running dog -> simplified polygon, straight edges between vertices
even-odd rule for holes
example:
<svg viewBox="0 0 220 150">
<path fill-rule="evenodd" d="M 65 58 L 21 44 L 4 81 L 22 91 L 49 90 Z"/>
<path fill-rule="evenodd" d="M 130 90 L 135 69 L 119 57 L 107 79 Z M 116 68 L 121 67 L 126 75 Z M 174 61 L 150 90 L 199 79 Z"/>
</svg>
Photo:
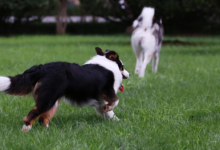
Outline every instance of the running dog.
<svg viewBox="0 0 220 150">
<path fill-rule="evenodd" d="M 154 12 L 155 12 L 154 8 L 148 7 L 144 7 L 141 14 L 133 23 L 133 28 L 136 28 L 135 29 L 132 34 L 131 40 L 131 44 L 134 52 L 136 56 L 136 63 L 135 74 L 139 74 L 139 77 L 144 77 L 147 64 L 149 63 L 152 57 L 153 57 L 152 64 L 152 70 L 153 72 L 157 72 L 158 65 L 159 61 L 159 55 L 161 48 L 163 39 L 164 31 L 162 23 L 162 19 L 153 19 L 154 17 Z"/>
<path fill-rule="evenodd" d="M 22 129 L 24 131 L 30 130 L 35 120 L 39 119 L 40 123 L 49 128 L 49 122 L 56 112 L 59 104 L 59 100 L 63 98 L 72 104 L 78 106 L 93 106 L 97 113 L 107 118 L 118 120 L 118 119 L 112 110 L 118 105 L 119 100 L 116 94 L 118 90 L 122 88 L 122 79 L 129 78 L 129 73 L 125 70 L 121 60 L 116 52 L 111 50 L 106 50 L 104 53 L 100 48 L 96 47 L 96 51 L 97 55 L 92 58 L 83 65 L 81 66 L 75 63 L 61 62 L 53 62 L 42 65 L 36 65 L 28 69 L 21 74 L 14 76 L 0 76 L 0 90 L 12 95 L 20 95 L 18 96 L 26 95 L 32 92 L 36 105 L 28 114 L 24 119 L 24 125 Z"/>
</svg>

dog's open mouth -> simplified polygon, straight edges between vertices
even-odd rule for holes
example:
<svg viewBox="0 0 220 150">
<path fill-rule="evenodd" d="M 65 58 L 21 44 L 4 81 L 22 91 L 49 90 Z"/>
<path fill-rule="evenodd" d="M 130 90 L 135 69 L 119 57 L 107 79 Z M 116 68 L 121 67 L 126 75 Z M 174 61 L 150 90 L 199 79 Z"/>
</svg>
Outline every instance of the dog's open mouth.
<svg viewBox="0 0 220 150">
<path fill-rule="evenodd" d="M 122 83 L 119 88 L 119 89 L 122 93 L 124 91 L 124 87 Z"/>
</svg>

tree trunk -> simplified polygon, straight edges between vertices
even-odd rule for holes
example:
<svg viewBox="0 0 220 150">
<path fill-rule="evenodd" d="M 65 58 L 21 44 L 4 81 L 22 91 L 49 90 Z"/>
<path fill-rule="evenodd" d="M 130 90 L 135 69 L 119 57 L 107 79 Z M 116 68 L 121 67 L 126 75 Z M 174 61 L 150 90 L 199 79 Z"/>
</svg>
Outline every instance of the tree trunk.
<svg viewBox="0 0 220 150">
<path fill-rule="evenodd" d="M 59 11 L 59 13 L 57 17 L 56 18 L 56 33 L 59 34 L 64 34 L 66 30 L 67 22 L 68 19 L 67 14 L 67 0 L 60 0 L 59 3 L 59 8 L 60 6 Z"/>
</svg>

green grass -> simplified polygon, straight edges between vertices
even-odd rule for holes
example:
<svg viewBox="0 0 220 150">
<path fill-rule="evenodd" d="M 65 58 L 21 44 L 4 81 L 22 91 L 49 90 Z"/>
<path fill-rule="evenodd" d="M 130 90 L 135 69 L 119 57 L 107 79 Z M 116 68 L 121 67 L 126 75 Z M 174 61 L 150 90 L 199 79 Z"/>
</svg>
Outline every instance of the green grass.
<svg viewBox="0 0 220 150">
<path fill-rule="evenodd" d="M 195 150 L 215 149 L 219 149 L 220 145 L 220 37 L 166 37 L 165 40 L 178 40 L 191 43 L 191 45 L 163 45 L 157 74 L 151 72 L 151 63 L 147 66 L 145 78 L 141 79 L 134 75 L 134 69 L 136 60 L 130 45 L 130 36 L 114 35 L 116 36 L 22 36 L 6 38 L 0 38 L 0 75 L 9 76 L 15 75 L 21 73 L 26 69 L 33 65 L 55 61 L 62 61 L 75 62 L 82 64 L 95 54 L 94 47 L 98 46 L 104 49 L 112 49 L 117 51 L 126 68 L 132 74 L 129 80 L 122 80 L 126 90 L 123 93 L 119 92 L 118 95 L 120 102 L 118 106 L 115 110 L 116 115 L 121 119 L 119 122 L 100 118 L 91 107 L 79 108 L 70 106 L 62 101 L 57 112 L 50 124 L 50 129 L 45 129 L 36 122 L 33 126 L 32 130 L 27 133 L 22 133 L 23 118 L 34 106 L 34 102 L 31 96 L 22 97 L 10 96 L 0 92 L 0 149 L 33 150 L 45 149 L 60 150 L 89 150 L 111 150 L 116 149 L 125 150 L 144 149 L 157 150 L 197 149 Z"/>
</svg>

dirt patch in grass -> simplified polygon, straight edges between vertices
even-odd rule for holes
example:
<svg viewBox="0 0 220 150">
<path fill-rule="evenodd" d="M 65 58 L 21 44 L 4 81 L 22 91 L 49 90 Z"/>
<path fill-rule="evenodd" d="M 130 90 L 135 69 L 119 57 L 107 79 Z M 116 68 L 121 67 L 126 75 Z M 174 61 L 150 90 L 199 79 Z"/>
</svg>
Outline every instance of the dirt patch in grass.
<svg viewBox="0 0 220 150">
<path fill-rule="evenodd" d="M 198 44 L 190 42 L 186 42 L 178 40 L 165 40 L 164 42 L 163 40 L 163 45 L 174 45 L 187 46 L 193 46 L 198 45 Z"/>
</svg>

